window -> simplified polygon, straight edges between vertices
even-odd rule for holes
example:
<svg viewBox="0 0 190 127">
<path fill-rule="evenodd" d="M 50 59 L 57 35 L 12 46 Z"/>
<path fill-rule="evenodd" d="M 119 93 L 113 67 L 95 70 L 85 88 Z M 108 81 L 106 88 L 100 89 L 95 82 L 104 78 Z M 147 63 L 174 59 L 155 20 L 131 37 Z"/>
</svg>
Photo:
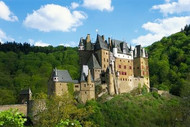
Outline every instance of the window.
<svg viewBox="0 0 190 127">
<path fill-rule="evenodd" d="M 84 84 L 84 87 L 86 87 L 86 84 Z"/>
<path fill-rule="evenodd" d="M 104 61 L 105 63 L 105 59 L 104 57 Z"/>
<path fill-rule="evenodd" d="M 76 85 L 75 84 L 75 88 L 78 88 L 80 86 Z"/>
<path fill-rule="evenodd" d="M 129 69 L 132 69 L 131 65 L 130 67 L 129 65 Z"/>
<path fill-rule="evenodd" d="M 107 58 L 107 63 L 109 61 Z"/>
<path fill-rule="evenodd" d="M 124 69 L 126 69 L 126 65 L 124 65 Z"/>
<path fill-rule="evenodd" d="M 146 73 L 143 71 L 142 75 L 144 75 Z"/>
<path fill-rule="evenodd" d="M 119 65 L 119 68 L 121 68 L 121 65 Z"/>
<path fill-rule="evenodd" d="M 128 63 L 130 62 L 129 60 Z"/>
<path fill-rule="evenodd" d="M 142 64 L 142 69 L 144 69 L 144 66 Z"/>
</svg>

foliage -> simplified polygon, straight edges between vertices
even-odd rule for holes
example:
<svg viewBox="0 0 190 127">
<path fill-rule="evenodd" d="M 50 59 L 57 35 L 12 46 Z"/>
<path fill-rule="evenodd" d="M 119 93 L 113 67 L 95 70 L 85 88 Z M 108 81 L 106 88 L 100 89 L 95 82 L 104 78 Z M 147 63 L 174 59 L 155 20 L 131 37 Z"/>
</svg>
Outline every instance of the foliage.
<svg viewBox="0 0 190 127">
<path fill-rule="evenodd" d="M 26 122 L 26 118 L 23 118 L 23 114 L 18 112 L 17 110 L 9 109 L 11 110 L 1 111 L 0 114 L 0 126 L 7 127 L 23 127 L 24 125 L 25 120 Z"/>
<path fill-rule="evenodd" d="M 151 46 L 147 47 L 149 55 L 149 60 L 150 82 L 152 87 L 155 87 L 161 90 L 169 90 L 172 94 L 177 95 L 179 96 L 181 87 L 183 86 L 187 77 L 188 73 L 190 73 L 190 35 L 189 31 L 190 29 L 190 25 L 187 25 L 182 31 L 172 35 L 168 37 L 165 37 L 161 40 L 152 44 Z"/>
<path fill-rule="evenodd" d="M 10 104 L 17 103 L 18 101 L 19 92 L 23 89 L 29 88 L 30 87 L 35 97 L 37 93 L 47 93 L 47 86 L 49 78 L 51 75 L 53 68 L 57 67 L 59 69 L 64 69 L 68 70 L 71 75 L 72 79 L 78 79 L 79 75 L 78 55 L 77 48 L 72 48 L 60 46 L 56 47 L 48 46 L 50 47 L 42 47 L 30 46 L 30 45 L 26 43 L 22 44 L 14 42 L 13 43 L 9 42 L 9 43 L 0 44 L 0 104 Z"/>
<path fill-rule="evenodd" d="M 69 93 L 72 95 L 74 94 L 74 84 L 73 83 L 69 83 L 67 84 Z"/>
<path fill-rule="evenodd" d="M 33 119 L 37 122 L 37 126 L 52 127 L 58 125 L 62 126 L 60 125 L 67 123 L 67 120 L 69 120 L 71 124 L 73 122 L 77 125 L 76 127 L 81 124 L 81 125 L 85 126 L 86 124 L 90 122 L 85 119 L 90 115 L 92 111 L 90 106 L 84 107 L 77 107 L 77 103 L 74 99 L 72 95 L 68 94 L 64 94 L 63 96 L 57 96 L 53 97 L 53 96 L 46 100 L 46 107 L 41 107 L 44 109 L 40 110 L 38 106 L 37 109 L 32 109 L 38 113 L 34 116 L 38 119 Z M 80 124 L 78 123 L 79 121 L 80 123 Z"/>
<path fill-rule="evenodd" d="M 117 127 L 115 126 L 122 127 L 139 127 L 143 126 L 150 127 L 155 127 L 164 126 L 171 127 L 175 126 L 182 127 L 186 126 L 190 121 L 190 119 L 182 120 L 184 117 L 184 112 L 187 108 L 189 113 L 189 107 L 185 106 L 186 105 L 181 106 L 181 98 L 173 97 L 172 98 L 164 97 L 159 96 L 158 94 L 154 92 L 155 93 L 147 93 L 145 94 L 132 96 L 131 94 L 127 94 L 119 95 L 116 96 L 111 100 L 104 103 L 100 103 L 95 101 L 90 101 L 85 105 L 89 106 L 90 105 L 94 111 L 92 115 L 90 115 L 88 119 L 92 122 L 101 127 Z M 188 118 L 190 117 L 189 115 Z"/>
<path fill-rule="evenodd" d="M 79 121 L 75 120 L 74 121 L 70 121 L 69 119 L 64 120 L 66 121 L 61 120 L 60 123 L 57 124 L 56 127 L 72 127 L 70 126 L 75 127 L 82 127 Z"/>
</svg>

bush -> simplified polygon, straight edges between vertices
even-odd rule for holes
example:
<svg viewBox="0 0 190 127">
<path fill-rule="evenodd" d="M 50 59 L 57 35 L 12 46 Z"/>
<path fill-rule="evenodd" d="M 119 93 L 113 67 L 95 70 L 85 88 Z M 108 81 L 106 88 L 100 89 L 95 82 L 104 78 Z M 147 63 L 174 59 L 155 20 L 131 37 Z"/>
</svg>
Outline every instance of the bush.
<svg viewBox="0 0 190 127">
<path fill-rule="evenodd" d="M 26 118 L 23 118 L 23 114 L 18 112 L 18 110 L 15 110 L 11 109 L 9 110 L 8 110 L 0 112 L 0 126 L 7 127 L 23 127 L 24 125 L 25 120 L 26 122 Z"/>
</svg>

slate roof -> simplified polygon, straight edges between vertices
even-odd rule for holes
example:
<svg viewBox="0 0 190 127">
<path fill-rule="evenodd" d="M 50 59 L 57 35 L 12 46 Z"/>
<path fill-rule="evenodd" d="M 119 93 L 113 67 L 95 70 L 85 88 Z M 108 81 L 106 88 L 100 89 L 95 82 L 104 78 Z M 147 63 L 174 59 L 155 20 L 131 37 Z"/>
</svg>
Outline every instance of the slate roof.
<svg viewBox="0 0 190 127">
<path fill-rule="evenodd" d="M 134 47 L 137 49 L 137 57 L 142 57 L 143 55 L 143 47 L 140 46 L 142 45 L 138 45 Z M 146 50 L 145 51 L 145 56 L 148 57 L 148 54 Z M 134 49 L 133 54 L 135 54 L 135 50 Z"/>
<path fill-rule="evenodd" d="M 20 91 L 20 94 L 31 94 L 32 93 L 30 89 L 29 87 L 29 89 L 25 89 Z"/>
<path fill-rule="evenodd" d="M 118 53 L 122 53 L 127 54 L 129 53 L 130 49 L 127 44 L 126 42 L 118 40 L 113 40 L 115 39 L 111 40 L 112 44 L 113 49 L 114 48 L 117 48 Z"/>
<path fill-rule="evenodd" d="M 103 49 L 108 50 L 109 50 L 108 45 L 106 42 L 106 41 L 103 40 L 103 37 L 97 34 L 97 37 L 95 45 L 95 50 Z"/>
<path fill-rule="evenodd" d="M 88 69 L 88 65 L 83 65 L 82 68 L 81 77 L 80 81 L 82 82 L 86 82 L 87 81 L 88 71 L 89 67 Z M 93 82 L 93 78 L 91 74 L 91 79 Z"/>
<path fill-rule="evenodd" d="M 81 37 L 80 39 L 79 46 L 84 46 L 84 39 Z"/>
<path fill-rule="evenodd" d="M 95 56 L 94 55 L 93 53 L 92 55 L 88 61 L 88 63 L 87 64 L 90 69 L 101 69 L 101 67 L 98 62 Z"/>
<path fill-rule="evenodd" d="M 57 77 L 58 77 L 58 82 L 67 82 L 74 83 L 78 83 L 78 81 L 76 80 L 72 80 L 72 79 L 68 71 L 69 70 L 60 70 L 54 69 L 54 75 L 52 76 Z"/>
</svg>

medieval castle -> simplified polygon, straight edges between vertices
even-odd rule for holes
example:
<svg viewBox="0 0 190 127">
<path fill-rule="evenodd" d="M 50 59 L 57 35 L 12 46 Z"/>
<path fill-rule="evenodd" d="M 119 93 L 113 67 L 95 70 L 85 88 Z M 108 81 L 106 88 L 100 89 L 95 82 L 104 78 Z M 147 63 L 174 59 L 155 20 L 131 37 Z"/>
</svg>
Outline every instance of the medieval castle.
<svg viewBox="0 0 190 127">
<path fill-rule="evenodd" d="M 150 87 L 149 78 L 148 55 L 146 50 L 139 45 L 136 46 L 134 50 L 126 42 L 122 41 L 116 40 L 109 38 L 106 41 L 104 36 L 97 35 L 97 38 L 94 44 L 91 40 L 89 33 L 85 39 L 81 38 L 79 42 L 79 46 L 78 49 L 79 53 L 80 75 L 80 80 L 72 80 L 72 79 L 67 70 L 60 70 L 54 69 L 50 80 L 48 86 L 48 94 L 51 95 L 55 94 L 60 96 L 67 92 L 68 92 L 68 83 L 74 83 L 74 91 L 78 91 L 80 100 L 84 103 L 88 100 L 97 98 L 96 94 L 95 87 L 100 86 L 103 92 L 103 93 L 107 93 L 111 95 L 125 93 L 129 92 L 134 89 L 140 87 L 145 86 L 149 90 Z"/>
</svg>

